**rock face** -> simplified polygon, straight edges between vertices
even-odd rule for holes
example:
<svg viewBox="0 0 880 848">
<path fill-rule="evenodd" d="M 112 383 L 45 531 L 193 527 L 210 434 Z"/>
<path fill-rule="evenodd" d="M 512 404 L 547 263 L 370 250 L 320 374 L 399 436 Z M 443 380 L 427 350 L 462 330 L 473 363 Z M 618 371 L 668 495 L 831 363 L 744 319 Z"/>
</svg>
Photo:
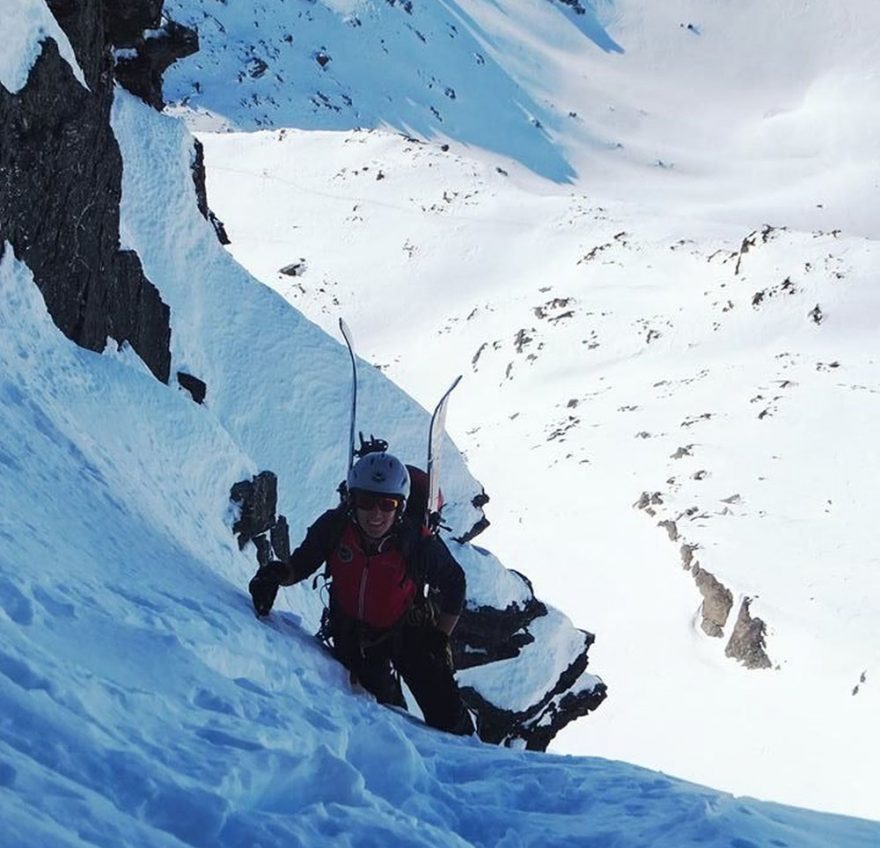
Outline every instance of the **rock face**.
<svg viewBox="0 0 880 848">
<path fill-rule="evenodd" d="M 162 94 L 162 74 L 175 61 L 198 51 L 198 37 L 193 30 L 169 20 L 160 22 L 158 14 L 155 20 L 150 22 L 141 31 L 112 38 L 114 45 L 120 49 L 116 57 L 116 79 L 131 92 L 160 111 L 165 106 Z M 144 29 L 150 37 L 144 38 Z"/>
<path fill-rule="evenodd" d="M 682 566 L 685 570 L 690 571 L 703 600 L 700 608 L 700 625 L 704 633 L 713 638 L 723 638 L 734 603 L 734 596 L 730 589 L 718 580 L 715 575 L 701 567 L 695 556 L 699 546 L 682 540 L 676 520 L 664 519 L 656 523 L 666 530 L 670 540 L 676 542 L 682 541 L 680 548 Z M 759 618 L 753 618 L 749 611 L 751 598 L 744 598 L 725 650 L 725 656 L 742 662 L 749 669 L 768 668 L 773 666 L 766 650 L 767 625 Z M 652 517 L 656 517 L 658 508 L 665 506 L 661 492 L 643 492 L 633 506 L 644 511 Z M 689 446 L 676 451 L 672 458 L 691 455 Z M 737 493 L 723 500 L 726 504 L 738 503 L 741 497 Z M 693 508 L 683 513 L 688 516 L 697 510 Z M 743 252 L 748 251 L 748 239 L 743 245 Z"/>
<path fill-rule="evenodd" d="M 522 745 L 531 750 L 545 750 L 553 738 L 564 726 L 599 706 L 607 694 L 605 683 L 585 672 L 588 662 L 588 651 L 594 640 L 593 634 L 578 630 L 584 646 L 565 668 L 560 668 L 555 683 L 525 707 L 512 708 L 503 702 L 493 703 L 468 686 L 461 686 L 462 696 L 477 715 L 478 730 L 481 740 L 495 744 Z M 467 605 L 453 635 L 452 646 L 457 670 L 471 669 L 518 657 L 522 649 L 536 641 L 530 630 L 530 624 L 548 614 L 547 607 L 533 595 L 529 581 L 520 575 L 528 586 L 530 597 L 522 604 L 512 604 L 505 609 Z M 249 542 L 254 543 L 258 565 L 262 566 L 272 559 L 288 559 L 290 551 L 288 527 L 284 516 L 275 517 L 277 498 L 277 477 L 266 470 L 253 478 L 234 484 L 230 497 L 239 510 L 239 517 L 233 526 L 241 549 Z"/>
<path fill-rule="evenodd" d="M 733 597 L 731 591 L 718 581 L 714 575 L 694 563 L 692 571 L 696 584 L 703 597 L 703 604 L 701 610 L 701 627 L 706 634 L 713 637 L 722 637 L 733 603 Z"/>
<path fill-rule="evenodd" d="M 109 337 L 120 343 L 128 341 L 158 379 L 167 382 L 170 375 L 170 315 L 158 292 L 144 274 L 138 256 L 119 247 L 119 231 L 122 161 L 109 121 L 114 88 L 114 45 L 138 38 L 144 28 L 160 21 L 161 0 L 49 0 L 48 5 L 71 43 L 89 89 L 79 84 L 53 39 L 47 39 L 23 90 L 13 94 L 0 87 L 0 239 L 10 242 L 17 257 L 31 268 L 55 324 L 73 341 L 91 350 L 102 351 Z"/>
</svg>

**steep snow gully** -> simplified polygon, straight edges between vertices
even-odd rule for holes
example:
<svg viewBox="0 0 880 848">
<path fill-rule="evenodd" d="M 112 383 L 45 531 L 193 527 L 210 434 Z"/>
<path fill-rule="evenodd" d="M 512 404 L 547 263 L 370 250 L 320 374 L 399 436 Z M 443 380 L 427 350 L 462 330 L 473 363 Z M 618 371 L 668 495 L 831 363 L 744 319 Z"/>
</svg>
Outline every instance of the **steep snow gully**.
<svg viewBox="0 0 880 848">
<path fill-rule="evenodd" d="M 624 763 L 550 755 L 448 737 L 350 690 L 345 673 L 312 640 L 322 599 L 306 585 L 289 591 L 266 623 L 254 618 L 244 586 L 254 567 L 252 547 L 240 550 L 233 536 L 232 484 L 270 467 L 279 477 L 279 503 L 295 532 L 331 502 L 345 458 L 346 354 L 341 346 L 235 263 L 200 208 L 192 171 L 196 146 L 185 127 L 113 83 L 113 63 L 148 55 L 163 65 L 154 43 L 186 35 L 160 19 L 161 3 L 129 1 L 79 6 L 17 0 L 4 6 L 0 106 L 4 135 L 0 227 L 0 751 L 0 843 L 11 846 L 255 846 L 296 845 L 605 846 L 868 846 L 880 843 L 880 824 L 731 796 Z M 584 649 L 583 634 L 562 614 L 549 608 L 521 655 L 463 672 L 469 685 L 513 710 L 526 710 Z M 364 369 L 364 421 L 378 426 L 403 457 L 419 459 L 424 450 L 426 413 L 375 369 Z M 523 605 L 532 595 L 525 582 L 484 550 L 464 545 L 458 552 L 468 572 L 470 607 Z M 470 528 L 481 515 L 472 502 L 479 487 L 449 443 L 445 489 L 453 528 Z M 84 189 L 101 174 L 112 202 L 94 213 Z M 52 120 L 71 85 L 83 90 L 83 111 Z M 174 378 L 195 375 L 207 389 L 201 404 Z M 574 693 L 601 683 L 586 672 L 569 683 Z M 100 145 L 82 144 L 87 130 L 111 131 Z M 40 193 L 23 177 L 36 171 L 50 178 Z M 64 280 L 64 268 L 85 268 L 76 285 Z M 102 172 L 110 159 L 121 159 L 121 172 Z"/>
</svg>

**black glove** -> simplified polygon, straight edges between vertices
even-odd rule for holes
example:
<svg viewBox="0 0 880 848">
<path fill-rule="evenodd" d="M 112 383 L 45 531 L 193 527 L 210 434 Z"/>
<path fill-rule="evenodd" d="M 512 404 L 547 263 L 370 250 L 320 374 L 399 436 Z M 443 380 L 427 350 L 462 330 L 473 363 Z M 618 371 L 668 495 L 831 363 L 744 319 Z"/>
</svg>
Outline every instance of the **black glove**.
<svg viewBox="0 0 880 848">
<path fill-rule="evenodd" d="M 265 616 L 271 611 L 280 585 L 290 577 L 290 570 L 288 566 L 278 561 L 273 561 L 260 568 L 250 582 L 248 587 L 252 598 L 255 610 L 258 616 Z"/>
</svg>

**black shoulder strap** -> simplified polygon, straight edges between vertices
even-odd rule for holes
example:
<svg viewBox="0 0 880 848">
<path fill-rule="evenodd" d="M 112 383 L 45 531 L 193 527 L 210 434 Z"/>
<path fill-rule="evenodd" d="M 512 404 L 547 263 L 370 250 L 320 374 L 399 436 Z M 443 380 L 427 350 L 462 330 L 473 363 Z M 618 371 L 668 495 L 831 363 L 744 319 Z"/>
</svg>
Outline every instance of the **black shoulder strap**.
<svg viewBox="0 0 880 848">
<path fill-rule="evenodd" d="M 329 561 L 340 541 L 350 519 L 349 510 L 345 504 L 341 504 L 332 511 L 328 521 L 328 530 L 325 536 L 324 567 L 320 574 L 326 586 L 329 580 Z M 313 588 L 317 588 L 318 574 L 313 580 Z"/>
<path fill-rule="evenodd" d="M 425 557 L 427 552 L 427 548 L 431 543 L 431 536 L 424 536 L 420 525 L 405 517 L 400 526 L 400 548 L 404 558 L 408 578 L 416 585 L 419 594 L 423 592 L 426 578 Z"/>
<path fill-rule="evenodd" d="M 328 533 L 328 540 L 329 544 L 327 553 L 327 560 L 336 548 L 350 520 L 349 508 L 345 505 L 341 503 L 333 512 L 333 518 L 332 531 Z"/>
</svg>

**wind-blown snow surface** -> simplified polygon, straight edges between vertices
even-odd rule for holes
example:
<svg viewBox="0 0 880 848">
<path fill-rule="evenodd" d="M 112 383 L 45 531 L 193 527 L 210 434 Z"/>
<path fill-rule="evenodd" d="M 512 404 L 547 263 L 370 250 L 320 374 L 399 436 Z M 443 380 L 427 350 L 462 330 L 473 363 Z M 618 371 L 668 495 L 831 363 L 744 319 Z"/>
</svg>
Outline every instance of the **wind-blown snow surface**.
<svg viewBox="0 0 880 848">
<path fill-rule="evenodd" d="M 440 137 L 426 143 L 384 131 L 326 132 L 315 128 L 401 124 L 376 111 L 360 122 L 327 123 L 323 109 L 259 113 L 252 96 L 218 102 L 219 82 L 294 102 L 323 72 L 280 84 L 268 74 L 234 83 L 212 70 L 220 60 L 208 35 L 201 67 L 180 63 L 170 84 L 203 128 L 206 107 L 231 128 L 291 123 L 297 130 L 204 136 L 210 202 L 230 231 L 234 256 L 330 331 L 341 311 L 359 334 L 365 354 L 426 405 L 455 371 L 468 373 L 449 413 L 450 427 L 492 497 L 487 545 L 536 580 L 540 594 L 599 635 L 591 655 L 612 693 L 601 710 L 563 732 L 557 749 L 625 759 L 737 792 L 880 819 L 875 766 L 880 761 L 877 530 L 872 496 L 880 465 L 874 433 L 880 389 L 877 337 L 879 67 L 874 42 L 880 8 L 871 3 L 646 3 L 641 0 L 585 5 L 609 40 L 604 47 L 576 26 L 570 11 L 550 2 L 471 2 L 413 5 L 412 22 L 467 14 L 470 32 L 493 34 L 485 53 L 546 113 L 542 118 L 577 175 L 553 182 L 538 177 L 543 139 L 521 156 L 504 146 L 505 128 L 481 146 L 446 122 L 428 128 Z M 767 625 L 770 669 L 750 672 L 723 655 L 743 598 Z M 701 596 L 681 561 L 686 551 L 731 590 L 733 606 L 721 639 L 701 630 Z M 450 68 L 450 42 L 436 38 L 419 54 L 396 28 L 399 6 L 364 3 L 357 8 L 386 18 L 385 47 L 410 57 L 417 77 L 439 44 Z M 329 41 L 350 24 L 316 3 L 315 23 L 296 31 L 300 50 Z M 230 52 L 254 47 L 242 30 L 256 21 L 262 34 L 283 32 L 256 7 L 253 21 L 222 8 Z M 518 107 L 472 74 L 455 100 L 482 103 L 487 115 Z M 358 91 L 345 40 L 331 50 L 335 84 Z M 632 507 L 644 492 L 658 496 L 652 515 Z M 388 84 L 388 110 L 407 95 Z M 199 78 L 205 98 L 180 81 Z M 298 277 L 278 272 L 298 264 Z"/>
<path fill-rule="evenodd" d="M 624 764 L 511 751 L 441 734 L 349 691 L 343 670 L 316 646 L 303 617 L 278 610 L 266 624 L 254 618 L 242 586 L 252 569 L 250 557 L 236 549 L 229 531 L 228 484 L 255 469 L 252 454 L 266 457 L 283 448 L 261 443 L 278 416 L 294 417 L 299 451 L 284 467 L 314 475 L 290 511 L 295 523 L 314 508 L 308 488 L 326 489 L 334 472 L 310 470 L 304 459 L 330 442 L 315 416 L 305 415 L 296 391 L 308 393 L 312 410 L 333 411 L 338 349 L 269 291 L 249 280 L 224 254 L 196 210 L 188 176 L 189 150 L 181 128 L 120 91 L 114 111 L 114 127 L 125 161 L 124 241 L 139 248 L 150 277 L 159 280 L 176 316 L 174 362 L 196 366 L 214 389 L 206 407 L 156 381 L 128 349 L 95 354 L 72 345 L 52 324 L 31 274 L 6 245 L 0 264 L 0 465 L 0 782 L 3 845 L 61 846 L 448 845 L 729 845 L 870 846 L 880 838 L 880 825 L 736 798 Z M 226 383 L 262 360 L 266 391 L 295 348 L 304 357 L 297 380 L 284 381 L 286 409 L 276 413 L 257 397 L 247 405 Z M 399 416 L 411 407 L 386 384 L 382 402 Z M 265 349 L 244 332 L 257 313 L 264 320 Z"/>
</svg>

